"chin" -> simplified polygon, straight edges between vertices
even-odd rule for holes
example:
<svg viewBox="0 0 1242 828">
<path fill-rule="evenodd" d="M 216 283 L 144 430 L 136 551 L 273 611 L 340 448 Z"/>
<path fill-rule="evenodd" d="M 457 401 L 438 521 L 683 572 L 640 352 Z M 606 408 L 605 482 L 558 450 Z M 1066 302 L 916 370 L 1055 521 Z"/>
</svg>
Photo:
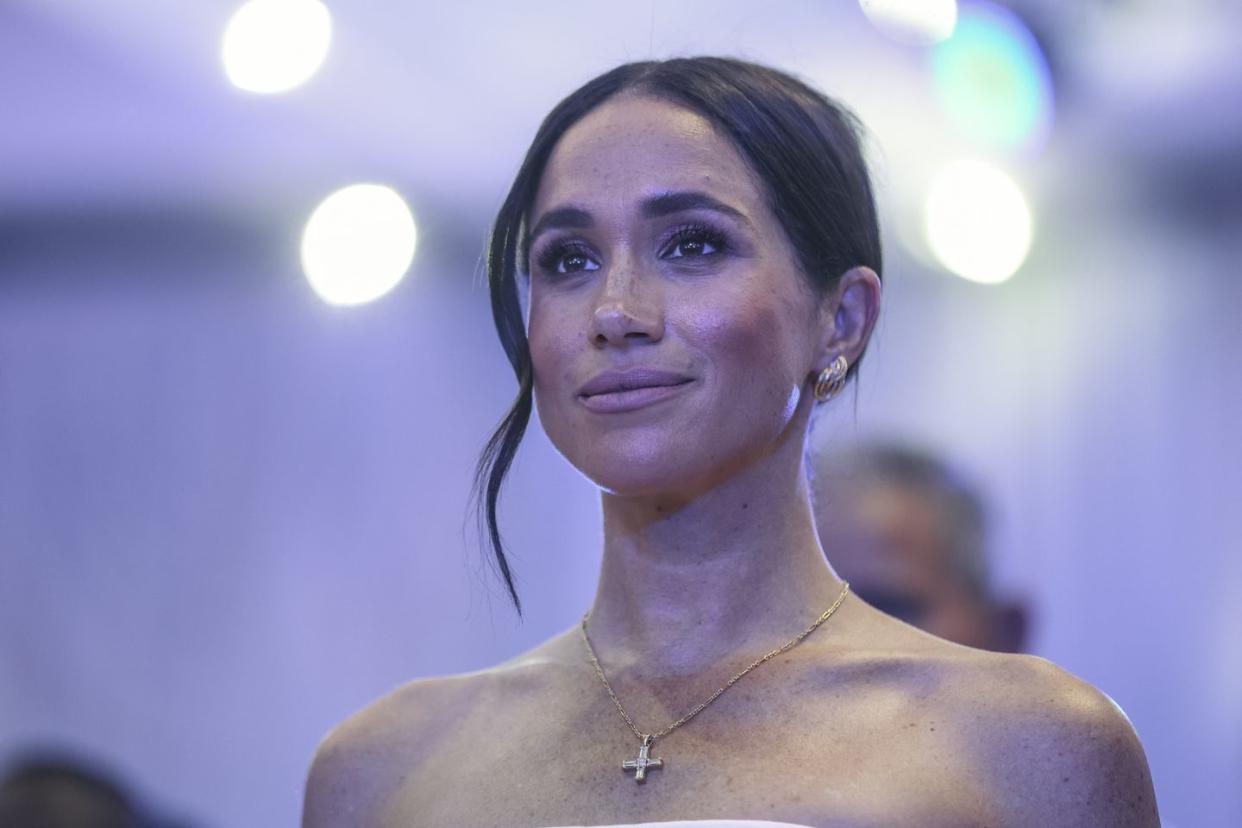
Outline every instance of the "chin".
<svg viewBox="0 0 1242 828">
<path fill-rule="evenodd" d="M 619 497 L 647 498 L 664 496 L 675 501 L 692 499 L 726 480 L 747 464 L 740 458 L 747 453 L 740 449 L 734 454 L 729 452 L 727 447 L 700 440 L 683 439 L 635 450 L 631 447 L 618 447 L 610 451 L 604 441 L 597 442 L 586 451 L 573 455 L 561 452 L 577 470 L 603 492 Z M 730 457 L 738 458 L 735 464 L 721 464 Z"/>
<path fill-rule="evenodd" d="M 542 426 L 554 447 L 575 469 L 602 491 L 621 497 L 647 497 L 665 495 L 682 499 L 714 487 L 772 450 L 780 440 L 783 418 L 766 424 L 767 428 L 757 427 L 755 417 L 707 422 L 691 413 L 622 425 L 618 423 L 602 427 L 585 418 L 564 417 L 560 411 L 540 410 Z"/>
<path fill-rule="evenodd" d="M 563 446 L 552 440 L 564 458 L 598 488 L 610 494 L 625 497 L 641 497 L 695 489 L 696 483 L 711 475 L 708 469 L 698 467 L 703 465 L 702 458 L 696 463 L 693 448 L 684 441 L 626 441 L 612 437 L 593 440 L 589 445 Z"/>
</svg>

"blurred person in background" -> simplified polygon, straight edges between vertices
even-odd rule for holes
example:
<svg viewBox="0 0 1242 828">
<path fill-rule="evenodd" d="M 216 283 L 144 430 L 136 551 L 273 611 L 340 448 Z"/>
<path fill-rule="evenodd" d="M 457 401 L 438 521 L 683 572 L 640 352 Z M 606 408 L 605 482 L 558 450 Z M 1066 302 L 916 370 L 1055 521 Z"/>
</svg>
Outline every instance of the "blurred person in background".
<svg viewBox="0 0 1242 828">
<path fill-rule="evenodd" d="M 1022 602 L 997 596 L 990 581 L 986 503 L 979 491 L 946 461 L 925 450 L 901 443 L 873 442 L 845 452 L 816 454 L 812 467 L 813 500 L 820 540 L 834 567 L 860 597 L 881 611 L 947 640 L 972 647 L 1007 652 L 1022 652 L 1027 641 L 1028 611 Z"/>
<path fill-rule="evenodd" d="M 0 828 L 186 828 L 184 823 L 165 820 L 150 813 L 110 772 L 95 764 L 59 753 L 32 753 L 13 760 L 0 779 Z"/>
</svg>

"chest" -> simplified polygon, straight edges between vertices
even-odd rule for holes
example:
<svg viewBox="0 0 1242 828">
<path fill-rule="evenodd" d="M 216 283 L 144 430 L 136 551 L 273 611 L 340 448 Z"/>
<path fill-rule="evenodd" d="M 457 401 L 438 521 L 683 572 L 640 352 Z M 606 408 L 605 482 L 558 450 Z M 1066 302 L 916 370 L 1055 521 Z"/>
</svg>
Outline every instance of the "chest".
<svg viewBox="0 0 1242 828">
<path fill-rule="evenodd" d="M 639 742 L 605 695 L 580 688 L 574 693 L 549 692 L 536 699 L 512 699 L 507 708 L 465 711 L 451 737 L 437 744 L 395 789 L 386 809 L 388 824 L 404 826 L 458 826 L 462 828 L 539 828 L 556 825 L 607 824 L 705 818 L 762 819 L 814 826 L 968 825 L 985 823 L 986 799 L 954 739 L 952 726 L 908 701 L 875 693 L 811 695 L 757 681 L 747 688 L 739 685 L 686 725 L 655 741 L 642 757 Z M 659 711 L 653 717 L 662 729 L 678 713 Z M 639 766 L 645 764 L 643 784 L 636 781 Z"/>
</svg>

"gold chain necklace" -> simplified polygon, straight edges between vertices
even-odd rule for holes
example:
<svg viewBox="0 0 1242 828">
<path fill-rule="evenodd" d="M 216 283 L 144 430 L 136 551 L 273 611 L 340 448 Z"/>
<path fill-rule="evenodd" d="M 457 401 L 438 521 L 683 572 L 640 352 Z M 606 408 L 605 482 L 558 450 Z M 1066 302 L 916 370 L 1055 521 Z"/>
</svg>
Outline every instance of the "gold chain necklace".
<svg viewBox="0 0 1242 828">
<path fill-rule="evenodd" d="M 635 771 L 635 782 L 644 784 L 647 770 L 663 767 L 663 759 L 649 757 L 650 749 L 655 739 L 665 736 L 689 721 L 745 675 L 763 663 L 795 646 L 833 615 L 843 602 L 849 590 L 849 582 L 843 582 L 843 589 L 833 604 L 810 626 L 785 644 L 769 652 L 732 677 L 729 681 L 687 714 L 658 732 L 651 734 L 643 734 L 625 710 L 607 679 L 587 633 L 587 620 L 589 613 L 584 614 L 581 625 L 582 636 L 595 671 L 612 701 L 629 727 L 641 742 L 637 758 L 624 761 L 621 768 Z"/>
</svg>

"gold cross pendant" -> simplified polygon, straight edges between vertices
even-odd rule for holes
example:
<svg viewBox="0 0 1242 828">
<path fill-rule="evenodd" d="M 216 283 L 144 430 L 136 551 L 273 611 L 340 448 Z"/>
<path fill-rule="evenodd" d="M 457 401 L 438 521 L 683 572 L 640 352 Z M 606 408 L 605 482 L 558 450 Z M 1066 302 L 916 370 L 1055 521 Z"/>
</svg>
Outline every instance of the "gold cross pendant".
<svg viewBox="0 0 1242 828">
<path fill-rule="evenodd" d="M 653 741 L 653 735 L 644 735 L 637 759 L 623 761 L 622 768 L 627 771 L 632 770 L 636 771 L 635 779 L 636 783 L 645 783 L 647 769 L 662 768 L 663 763 L 661 758 L 649 758 L 649 750 Z"/>
</svg>

